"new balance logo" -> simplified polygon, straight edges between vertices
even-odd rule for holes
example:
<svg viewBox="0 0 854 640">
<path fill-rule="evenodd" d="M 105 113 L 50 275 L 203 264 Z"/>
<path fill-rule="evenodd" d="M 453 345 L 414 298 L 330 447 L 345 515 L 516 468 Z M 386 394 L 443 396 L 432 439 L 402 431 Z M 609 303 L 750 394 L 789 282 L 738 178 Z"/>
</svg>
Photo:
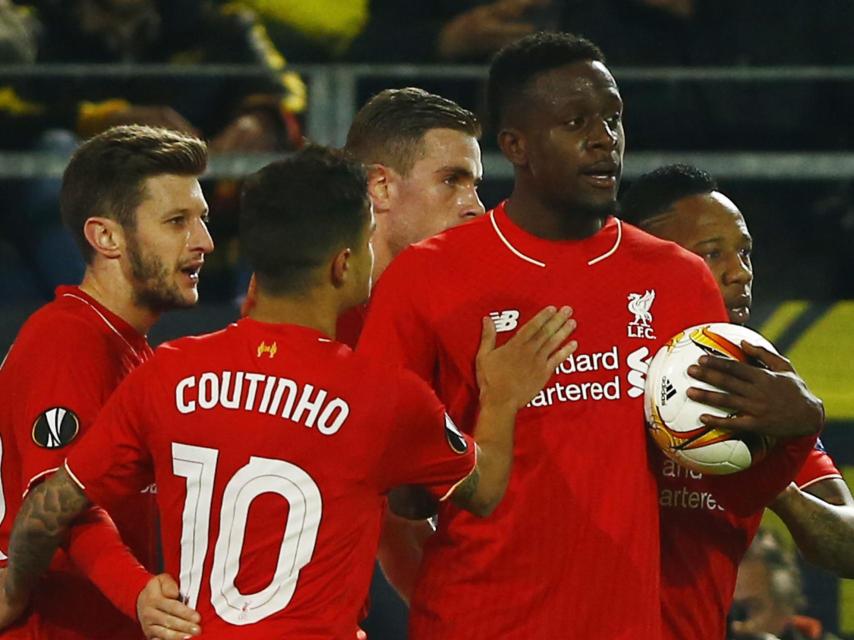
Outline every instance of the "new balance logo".
<svg viewBox="0 0 854 640">
<path fill-rule="evenodd" d="M 677 392 L 675 388 L 672 384 L 668 378 L 664 377 L 662 381 L 661 391 L 660 389 L 661 397 L 660 402 L 662 406 L 666 405 L 667 403 Z"/>
<path fill-rule="evenodd" d="M 507 310 L 499 312 L 491 312 L 489 315 L 495 326 L 496 332 L 506 332 L 515 329 L 518 325 L 518 320 L 520 316 L 520 312 L 517 310 Z"/>
</svg>

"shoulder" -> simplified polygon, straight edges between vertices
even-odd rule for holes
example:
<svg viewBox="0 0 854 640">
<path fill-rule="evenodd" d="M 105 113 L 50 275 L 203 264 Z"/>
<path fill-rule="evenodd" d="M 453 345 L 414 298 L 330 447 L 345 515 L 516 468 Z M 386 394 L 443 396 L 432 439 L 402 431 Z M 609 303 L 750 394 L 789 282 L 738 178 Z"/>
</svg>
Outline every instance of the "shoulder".
<svg viewBox="0 0 854 640">
<path fill-rule="evenodd" d="M 173 358 L 178 358 L 188 355 L 192 355 L 198 352 L 208 352 L 212 349 L 221 348 L 227 345 L 230 341 L 236 324 L 232 323 L 223 328 L 216 331 L 204 334 L 186 336 L 162 343 L 155 351 L 155 355 L 160 359 Z"/>
<path fill-rule="evenodd" d="M 400 365 L 390 363 L 377 356 L 358 351 L 353 351 L 343 345 L 338 355 L 338 366 L 350 375 L 350 379 L 360 386 L 369 389 L 371 394 L 381 395 L 387 400 L 392 396 L 396 397 L 401 391 L 410 392 L 414 388 L 430 388 L 417 374 Z"/>
<path fill-rule="evenodd" d="M 21 328 L 13 346 L 13 352 L 26 353 L 27 359 L 43 357 L 58 361 L 65 357 L 84 358 L 97 358 L 111 351 L 111 333 L 108 327 L 94 315 L 84 313 L 85 309 L 81 310 L 63 303 L 56 301 L 44 306 L 31 315 Z"/>
<path fill-rule="evenodd" d="M 488 244 L 494 235 L 488 214 L 472 221 L 452 228 L 410 246 L 394 258 L 380 279 L 407 281 L 411 278 L 420 278 L 432 280 L 440 274 L 457 272 L 462 265 L 477 258 L 484 246 Z"/>
<path fill-rule="evenodd" d="M 626 222 L 622 222 L 623 245 L 626 250 L 637 259 L 644 261 L 653 261 L 660 266 L 671 265 L 683 268 L 705 270 L 705 264 L 702 258 L 671 241 L 662 239 L 646 232 Z"/>
</svg>

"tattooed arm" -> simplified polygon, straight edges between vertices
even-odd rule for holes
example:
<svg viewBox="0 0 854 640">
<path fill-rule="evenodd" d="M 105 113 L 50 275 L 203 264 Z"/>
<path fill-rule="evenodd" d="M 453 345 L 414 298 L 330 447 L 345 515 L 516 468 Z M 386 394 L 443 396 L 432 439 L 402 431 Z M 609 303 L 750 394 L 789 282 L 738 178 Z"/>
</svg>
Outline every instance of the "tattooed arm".
<svg viewBox="0 0 854 640">
<path fill-rule="evenodd" d="M 74 519 L 90 505 L 84 493 L 62 467 L 58 472 L 31 490 L 18 513 L 10 539 L 8 567 L 4 577 L 3 597 L 0 601 L 0 620 L 11 621 L 18 617 L 26 607 L 34 587 L 49 565 L 56 550 L 64 540 Z"/>
<path fill-rule="evenodd" d="M 812 563 L 845 578 L 854 578 L 854 498 L 843 479 L 825 479 L 802 490 L 792 484 L 769 506 L 785 523 L 802 553 Z"/>
</svg>

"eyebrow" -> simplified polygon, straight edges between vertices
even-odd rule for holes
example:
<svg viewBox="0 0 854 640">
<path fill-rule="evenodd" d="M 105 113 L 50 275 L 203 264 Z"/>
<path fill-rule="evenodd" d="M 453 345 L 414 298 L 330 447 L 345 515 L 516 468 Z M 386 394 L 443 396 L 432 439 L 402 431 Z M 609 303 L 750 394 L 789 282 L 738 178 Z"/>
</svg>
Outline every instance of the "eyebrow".
<svg viewBox="0 0 854 640">
<path fill-rule="evenodd" d="M 708 244 L 724 242 L 726 240 L 722 237 L 718 236 L 717 237 L 709 238 L 698 242 L 692 245 L 696 247 Z M 752 246 L 753 242 L 752 236 L 745 235 L 741 235 L 739 239 L 745 243 Z"/>
<path fill-rule="evenodd" d="M 167 211 L 162 214 L 163 219 L 176 214 L 190 215 L 194 212 L 187 208 L 179 208 Z M 201 213 L 201 217 L 205 217 L 209 215 L 210 211 L 209 207 L 205 207 Z"/>
<path fill-rule="evenodd" d="M 444 166 L 437 169 L 435 173 L 439 174 L 444 173 L 450 174 L 451 176 L 472 178 L 478 186 L 482 181 L 482 177 L 476 177 L 472 171 L 464 167 L 447 165 L 449 166 Z"/>
</svg>

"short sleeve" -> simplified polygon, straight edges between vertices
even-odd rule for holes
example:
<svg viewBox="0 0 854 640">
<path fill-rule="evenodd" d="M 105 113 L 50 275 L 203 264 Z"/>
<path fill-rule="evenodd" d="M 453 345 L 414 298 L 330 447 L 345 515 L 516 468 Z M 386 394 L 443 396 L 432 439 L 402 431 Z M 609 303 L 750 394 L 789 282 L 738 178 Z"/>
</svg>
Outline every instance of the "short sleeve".
<svg viewBox="0 0 854 640">
<path fill-rule="evenodd" d="M 414 291 L 425 289 L 417 284 L 420 270 L 418 255 L 410 248 L 395 259 L 382 275 L 371 298 L 365 324 L 358 342 L 357 351 L 377 360 L 413 371 L 425 380 L 431 383 L 437 358 L 436 340 L 427 320 L 427 301 L 415 296 Z"/>
<path fill-rule="evenodd" d="M 801 490 L 809 486 L 826 479 L 842 478 L 842 474 L 835 464 L 832 458 L 825 450 L 820 440 L 819 440 L 812 451 L 808 455 L 806 461 L 795 479 L 795 482 Z"/>
<path fill-rule="evenodd" d="M 740 516 L 750 516 L 762 510 L 768 505 L 795 479 L 807 458 L 814 449 L 817 439 L 814 434 L 785 440 L 777 444 L 764 460 L 744 471 L 735 474 L 722 476 L 709 476 L 715 488 L 715 495 L 724 506 Z"/>
<path fill-rule="evenodd" d="M 152 481 L 153 474 L 151 458 L 144 440 L 147 423 L 155 419 L 150 391 L 157 386 L 155 362 L 152 360 L 137 368 L 121 383 L 104 407 L 89 431 L 69 454 L 65 464 L 68 471 L 93 502 L 109 509 L 110 504 L 123 496 L 138 493 Z"/>
<path fill-rule="evenodd" d="M 91 426 L 104 402 L 112 391 L 117 374 L 113 369 L 107 347 L 102 337 L 96 333 L 90 336 L 86 327 L 74 328 L 61 340 L 56 336 L 44 336 L 39 345 L 21 345 L 27 354 L 26 371 L 36 379 L 21 387 L 22 394 L 18 401 L 22 404 L 21 423 L 14 425 L 21 462 L 21 486 L 27 488 L 36 480 L 60 466 L 69 450 Z"/>
<path fill-rule="evenodd" d="M 404 484 L 417 484 L 425 486 L 435 497 L 441 499 L 447 496 L 457 484 L 470 474 L 476 464 L 476 449 L 473 439 L 459 431 L 445 411 L 444 407 L 426 383 L 411 373 L 401 370 L 394 387 L 396 391 L 388 434 L 381 462 L 380 481 L 383 491 Z"/>
</svg>

